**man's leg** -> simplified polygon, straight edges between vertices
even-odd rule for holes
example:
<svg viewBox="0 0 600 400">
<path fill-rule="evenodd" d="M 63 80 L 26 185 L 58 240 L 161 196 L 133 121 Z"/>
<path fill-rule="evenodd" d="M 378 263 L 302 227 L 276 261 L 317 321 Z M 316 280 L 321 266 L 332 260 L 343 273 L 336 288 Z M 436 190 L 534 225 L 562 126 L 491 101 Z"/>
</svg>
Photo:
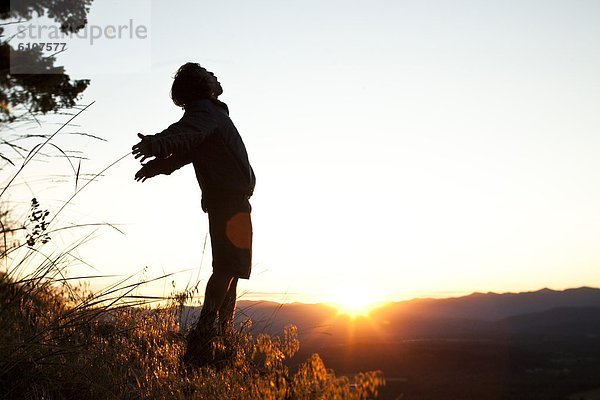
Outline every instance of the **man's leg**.
<svg viewBox="0 0 600 400">
<path fill-rule="evenodd" d="M 218 311 L 221 307 L 225 299 L 229 287 L 234 279 L 232 275 L 225 273 L 214 271 L 206 286 L 205 298 L 199 319 L 195 328 L 191 330 L 187 338 L 187 348 L 183 358 L 184 362 L 198 366 L 202 366 L 213 361 L 213 357 L 211 347 L 211 343 L 216 333 L 214 329 L 214 325 Z"/>
<path fill-rule="evenodd" d="M 234 277 L 231 281 L 224 300 L 218 312 L 219 324 L 221 333 L 225 333 L 229 331 L 233 326 L 233 321 L 234 313 L 237 297 L 237 286 L 238 278 Z"/>
<path fill-rule="evenodd" d="M 226 298 L 230 286 L 233 280 L 236 280 L 231 274 L 217 271 L 214 271 L 207 283 L 204 302 L 199 320 L 196 328 L 202 332 L 210 332 L 212 329 L 218 313 Z"/>
</svg>

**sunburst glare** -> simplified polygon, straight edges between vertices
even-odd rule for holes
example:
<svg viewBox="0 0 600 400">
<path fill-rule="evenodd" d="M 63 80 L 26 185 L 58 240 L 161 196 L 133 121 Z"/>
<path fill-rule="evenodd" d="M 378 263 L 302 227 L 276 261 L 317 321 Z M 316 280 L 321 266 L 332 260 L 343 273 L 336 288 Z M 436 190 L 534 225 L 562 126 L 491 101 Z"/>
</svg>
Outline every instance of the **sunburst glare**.
<svg viewBox="0 0 600 400">
<path fill-rule="evenodd" d="M 353 318 L 362 317 L 367 317 L 369 313 L 380 306 L 385 303 L 385 297 L 383 293 L 363 283 L 355 282 L 344 282 L 329 290 L 329 299 L 328 303 L 337 308 L 339 314 L 344 314 Z"/>
</svg>

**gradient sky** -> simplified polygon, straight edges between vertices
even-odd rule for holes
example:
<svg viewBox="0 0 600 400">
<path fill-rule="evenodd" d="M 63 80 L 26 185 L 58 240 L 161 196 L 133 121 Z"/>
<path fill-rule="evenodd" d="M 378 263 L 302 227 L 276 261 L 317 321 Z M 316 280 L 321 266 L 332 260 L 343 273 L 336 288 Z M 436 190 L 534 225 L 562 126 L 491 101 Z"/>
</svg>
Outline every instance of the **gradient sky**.
<svg viewBox="0 0 600 400">
<path fill-rule="evenodd" d="M 513 291 L 600 285 L 600 31 L 600 2 L 595 0 L 419 1 L 153 1 L 144 9 L 120 9 L 121 2 L 95 0 L 89 23 L 103 25 L 125 17 L 150 21 L 150 48 L 129 50 L 150 55 L 140 71 L 110 72 L 117 61 L 128 55 L 127 46 L 98 46 L 92 58 L 89 47 L 58 56 L 73 78 L 91 78 L 91 85 L 81 102 L 97 102 L 77 122 L 80 130 L 107 138 L 107 143 L 66 139 L 65 145 L 80 147 L 91 160 L 83 163 L 85 172 L 94 172 L 125 154 L 136 141 L 135 132 L 157 133 L 182 115 L 168 97 L 174 71 L 186 61 L 199 62 L 220 77 L 232 118 L 245 142 L 257 176 L 256 192 L 252 200 L 255 239 L 253 277 L 241 285 L 245 298 L 266 298 L 279 301 L 326 301 L 341 290 L 391 300 L 423 296 L 444 296 L 477 291 Z M 132 180 L 138 164 L 132 157 L 119 163 L 78 197 L 59 222 L 105 221 L 120 224 L 125 236 L 106 228 L 78 253 L 104 274 L 131 274 L 147 266 L 146 277 L 177 271 L 177 289 L 196 279 L 199 265 L 202 288 L 210 272 L 210 248 L 202 257 L 202 247 L 209 225 L 200 208 L 200 192 L 190 165 L 168 177 L 158 177 L 141 184 Z M 41 202 L 56 207 L 66 196 L 42 181 L 36 191 Z M 170 282 L 147 287 L 145 294 L 169 293 Z M 16 192 L 12 198 L 26 201 L 28 194 Z M 48 170 L 31 167 L 31 176 Z M 72 266 L 74 272 L 86 271 L 87 266 Z M 68 174 L 67 164 L 57 167 Z"/>
</svg>

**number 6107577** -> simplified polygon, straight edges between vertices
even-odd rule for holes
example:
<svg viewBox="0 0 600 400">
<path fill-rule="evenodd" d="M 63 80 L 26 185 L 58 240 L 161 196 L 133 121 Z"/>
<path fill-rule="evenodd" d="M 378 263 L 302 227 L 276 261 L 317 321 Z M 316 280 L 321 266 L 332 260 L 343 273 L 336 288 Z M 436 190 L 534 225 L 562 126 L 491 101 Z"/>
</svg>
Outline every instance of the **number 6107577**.
<svg viewBox="0 0 600 400">
<path fill-rule="evenodd" d="M 17 48 L 21 51 L 26 50 L 39 49 L 43 51 L 47 51 L 51 52 L 52 51 L 57 52 L 66 50 L 67 43 L 63 42 L 30 42 L 26 43 L 19 43 Z"/>
</svg>

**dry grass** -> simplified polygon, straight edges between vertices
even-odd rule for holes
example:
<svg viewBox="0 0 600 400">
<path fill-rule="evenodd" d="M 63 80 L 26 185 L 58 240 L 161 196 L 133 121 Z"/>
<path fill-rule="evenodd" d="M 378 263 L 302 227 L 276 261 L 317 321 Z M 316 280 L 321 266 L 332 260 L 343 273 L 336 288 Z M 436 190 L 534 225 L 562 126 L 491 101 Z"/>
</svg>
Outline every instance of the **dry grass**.
<svg viewBox="0 0 600 400">
<path fill-rule="evenodd" d="M 47 286 L 35 289 L 31 284 L 11 282 L 3 275 L 0 279 L 0 372 L 0 397 L 15 399 L 282 399 L 365 399 L 375 397 L 378 389 L 384 382 L 381 372 L 369 372 L 357 375 L 352 383 L 347 377 L 336 377 L 333 371 L 326 369 L 318 355 L 314 355 L 301 366 L 296 373 L 291 374 L 285 363 L 299 348 L 295 327 L 288 327 L 279 338 L 263 335 L 253 336 L 241 329 L 216 341 L 214 349 L 221 362 L 212 367 L 189 370 L 179 362 L 185 344 L 179 326 L 179 305 L 174 302 L 159 309 L 126 306 L 109 308 L 77 304 L 68 299 L 74 297 L 70 290 Z M 78 293 L 79 297 L 90 299 L 94 296 Z"/>
</svg>

